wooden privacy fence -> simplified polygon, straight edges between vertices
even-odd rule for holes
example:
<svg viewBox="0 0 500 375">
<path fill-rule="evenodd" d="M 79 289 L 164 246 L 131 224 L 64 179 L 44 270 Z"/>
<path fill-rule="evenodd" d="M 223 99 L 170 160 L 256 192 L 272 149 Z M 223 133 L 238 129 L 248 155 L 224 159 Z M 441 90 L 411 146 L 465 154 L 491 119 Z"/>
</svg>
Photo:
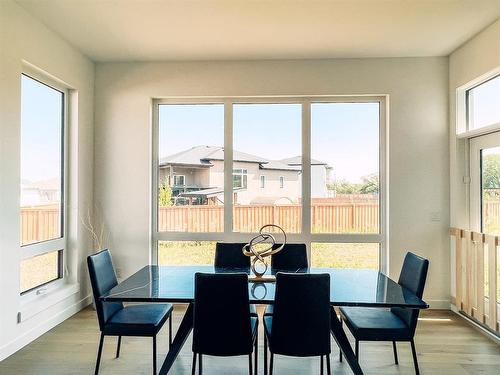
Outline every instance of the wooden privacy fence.
<svg viewBox="0 0 500 375">
<path fill-rule="evenodd" d="M 338 232 L 377 233 L 379 228 L 379 209 L 378 202 L 363 202 L 361 203 L 330 203 L 312 204 L 311 209 L 312 232 Z M 159 208 L 158 223 L 159 231 L 175 231 L 204 232 L 223 231 L 223 224 L 224 206 L 212 206 L 194 205 L 192 206 L 171 206 Z M 264 224 L 273 223 L 281 225 L 287 232 L 301 232 L 301 205 L 296 204 L 288 205 L 235 205 L 233 213 L 233 225 L 235 231 L 256 231 Z"/>
<path fill-rule="evenodd" d="M 22 245 L 57 238 L 60 236 L 61 221 L 60 220 L 60 210 L 58 205 L 47 205 L 43 206 L 22 207 L 21 210 L 20 224 L 21 242 Z"/>
<path fill-rule="evenodd" d="M 455 258 L 455 298 L 453 302 L 457 309 L 495 332 L 499 332 L 498 315 L 498 294 L 497 290 L 498 276 L 498 265 L 497 254 L 500 237 L 456 228 L 450 228 L 450 235 L 454 238 Z"/>
</svg>

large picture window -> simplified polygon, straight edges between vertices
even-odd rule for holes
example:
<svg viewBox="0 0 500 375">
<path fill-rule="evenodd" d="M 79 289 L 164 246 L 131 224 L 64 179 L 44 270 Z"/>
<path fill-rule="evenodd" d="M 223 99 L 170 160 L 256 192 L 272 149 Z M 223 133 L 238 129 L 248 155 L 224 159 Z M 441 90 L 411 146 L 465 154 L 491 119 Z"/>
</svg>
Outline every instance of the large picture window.
<svg viewBox="0 0 500 375">
<path fill-rule="evenodd" d="M 301 104 L 233 104 L 233 167 L 248 169 L 248 186 L 244 189 L 233 189 L 233 231 L 238 232 L 257 232 L 259 228 L 268 223 L 272 223 L 282 226 L 286 232 L 297 233 L 301 231 L 301 190 L 302 176 L 300 163 L 296 165 L 295 160 L 300 159 L 302 154 L 301 143 L 301 130 L 302 108 Z M 286 189 L 280 189 L 280 177 L 285 173 L 289 182 Z M 279 140 L 286 136 L 286 143 Z"/>
<path fill-rule="evenodd" d="M 64 145 L 65 111 L 65 90 L 51 85 L 24 74 L 21 77 L 21 163 L 20 200 L 20 238 L 23 255 L 20 273 L 20 292 L 24 293 L 62 277 L 63 261 L 63 251 L 66 247 L 65 238 L 64 162 L 65 158 Z"/>
<path fill-rule="evenodd" d="M 316 233 L 379 233 L 379 147 L 380 116 L 378 103 L 322 103 L 311 104 L 311 232 Z"/>
<path fill-rule="evenodd" d="M 202 232 L 222 232 L 224 223 L 224 108 L 222 104 L 203 104 L 168 104 L 160 105 L 158 109 L 159 123 L 158 150 L 157 181 L 154 185 L 159 187 L 156 191 L 158 211 L 157 231 Z"/>
<path fill-rule="evenodd" d="M 154 182 L 153 205 L 158 208 L 153 211 L 153 258 L 161 264 L 177 264 L 182 263 L 211 264 L 214 241 L 245 242 L 264 225 L 270 223 L 282 226 L 288 235 L 288 241 L 306 243 L 316 266 L 338 264 L 331 260 L 339 254 L 345 267 L 367 266 L 384 270 L 385 232 L 386 225 L 385 202 L 386 173 L 385 160 L 385 97 L 288 97 L 284 98 L 230 98 L 212 99 L 209 105 L 202 99 L 163 99 L 154 101 L 153 141 Z M 182 186 L 177 183 L 181 174 L 185 180 Z M 175 259 L 183 254 L 184 259 Z"/>
</svg>

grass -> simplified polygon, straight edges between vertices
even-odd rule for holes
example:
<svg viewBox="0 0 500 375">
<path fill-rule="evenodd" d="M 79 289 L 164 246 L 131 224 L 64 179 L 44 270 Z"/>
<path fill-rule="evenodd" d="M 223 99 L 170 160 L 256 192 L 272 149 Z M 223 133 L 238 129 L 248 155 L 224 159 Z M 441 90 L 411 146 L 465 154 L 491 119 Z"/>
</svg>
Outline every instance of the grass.
<svg viewBox="0 0 500 375">
<path fill-rule="evenodd" d="M 20 291 L 23 292 L 50 281 L 58 278 L 58 251 L 55 251 L 23 260 L 20 266 Z"/>
<path fill-rule="evenodd" d="M 311 247 L 312 267 L 361 268 L 378 269 L 378 260 L 379 244 L 357 243 L 342 244 L 336 243 L 313 243 Z M 159 243 L 159 249 L 158 256 L 160 265 L 212 265 L 215 252 L 215 242 L 209 241 L 164 241 Z"/>
</svg>

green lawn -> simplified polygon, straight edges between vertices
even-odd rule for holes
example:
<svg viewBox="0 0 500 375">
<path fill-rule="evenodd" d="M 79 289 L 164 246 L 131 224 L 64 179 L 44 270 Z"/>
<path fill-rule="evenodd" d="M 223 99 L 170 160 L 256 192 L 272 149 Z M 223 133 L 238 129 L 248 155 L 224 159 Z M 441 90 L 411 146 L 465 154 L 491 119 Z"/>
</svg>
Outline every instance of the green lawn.
<svg viewBox="0 0 500 375">
<path fill-rule="evenodd" d="M 378 260 L 379 244 L 337 244 L 313 243 L 311 249 L 312 267 L 360 268 L 378 269 Z M 158 256 L 160 265 L 209 265 L 213 263 L 215 248 L 215 242 L 207 241 L 173 241 L 171 242 L 160 242 Z"/>
</svg>

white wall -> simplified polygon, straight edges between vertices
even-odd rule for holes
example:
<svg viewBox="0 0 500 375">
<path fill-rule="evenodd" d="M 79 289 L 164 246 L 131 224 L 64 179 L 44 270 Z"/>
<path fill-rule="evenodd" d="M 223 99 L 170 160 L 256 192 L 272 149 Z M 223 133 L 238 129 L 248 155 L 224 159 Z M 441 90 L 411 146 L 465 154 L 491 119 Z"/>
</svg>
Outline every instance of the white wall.
<svg viewBox="0 0 500 375">
<path fill-rule="evenodd" d="M 463 183 L 463 176 L 468 175 L 468 140 L 457 140 L 456 135 L 456 90 L 460 87 L 500 66 L 500 20 L 498 20 L 452 53 L 449 58 L 449 78 L 450 154 L 450 218 L 451 226 L 465 229 L 469 229 L 468 202 L 468 185 Z M 451 264 L 454 273 L 454 260 Z"/>
<path fill-rule="evenodd" d="M 466 173 L 465 167 L 466 141 L 456 139 L 456 89 L 492 70 L 500 65 L 500 19 L 455 51 L 450 55 L 449 62 L 450 140 L 451 182 L 450 186 L 451 202 L 451 225 L 465 228 L 468 227 L 467 198 L 467 192 L 466 185 L 462 182 L 462 178 Z"/>
<path fill-rule="evenodd" d="M 60 322 L 90 301 L 84 260 L 90 246 L 89 239 L 77 217 L 92 204 L 93 150 L 93 110 L 94 64 L 12 1 L 0 1 L 0 213 L 0 356 L 1 360 L 36 337 Z M 68 259 L 71 279 L 77 287 L 76 293 L 58 294 L 51 293 L 46 296 L 41 296 L 29 305 L 24 305 L 19 294 L 19 270 L 21 258 L 19 232 L 20 158 L 20 78 L 24 60 L 60 79 L 73 89 L 73 110 L 69 134 L 71 147 L 70 154 L 69 240 Z M 24 309 L 34 312 L 40 310 L 38 314 L 17 325 L 17 313 Z"/>
<path fill-rule="evenodd" d="M 95 130 L 95 199 L 103 208 L 111 233 L 116 263 L 125 277 L 149 262 L 151 169 L 151 99 L 170 96 L 316 95 L 357 94 L 390 94 L 390 179 L 389 183 L 390 209 L 390 275 L 397 278 L 406 250 L 412 250 L 430 259 L 431 267 L 425 297 L 436 307 L 449 307 L 449 180 L 448 127 L 448 58 L 403 58 L 399 59 L 358 59 L 240 62 L 141 63 L 104 63 L 96 65 Z M 439 213 L 441 222 L 430 221 L 432 213 Z"/>
</svg>

